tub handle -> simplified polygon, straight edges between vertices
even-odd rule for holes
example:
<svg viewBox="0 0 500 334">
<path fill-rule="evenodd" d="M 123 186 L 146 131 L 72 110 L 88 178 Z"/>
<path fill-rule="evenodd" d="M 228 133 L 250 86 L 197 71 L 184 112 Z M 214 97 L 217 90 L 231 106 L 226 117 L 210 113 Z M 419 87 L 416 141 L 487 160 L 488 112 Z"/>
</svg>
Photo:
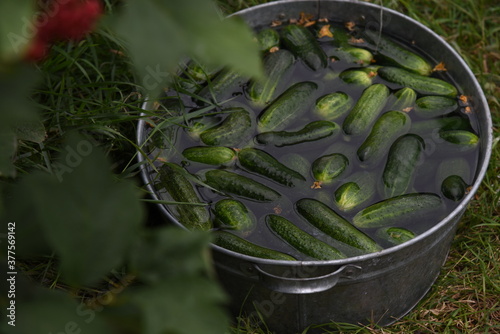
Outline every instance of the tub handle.
<svg viewBox="0 0 500 334">
<path fill-rule="evenodd" d="M 335 286 L 340 278 L 353 278 L 363 269 L 359 266 L 353 265 L 345 265 L 328 274 L 322 276 L 301 278 L 277 276 L 266 271 L 256 264 L 253 265 L 259 274 L 260 281 L 269 289 L 275 291 L 284 293 L 301 294 L 315 293 L 325 291 Z"/>
</svg>

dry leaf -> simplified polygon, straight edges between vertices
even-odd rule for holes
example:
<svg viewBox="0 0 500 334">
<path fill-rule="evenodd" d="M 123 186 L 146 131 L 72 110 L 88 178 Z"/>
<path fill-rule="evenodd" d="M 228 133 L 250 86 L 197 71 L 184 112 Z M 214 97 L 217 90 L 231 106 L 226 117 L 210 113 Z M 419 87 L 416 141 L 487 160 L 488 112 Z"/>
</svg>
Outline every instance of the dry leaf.
<svg viewBox="0 0 500 334">
<path fill-rule="evenodd" d="M 354 22 L 350 21 L 345 23 L 345 27 L 350 31 L 353 31 L 355 26 L 357 25 Z"/>
<path fill-rule="evenodd" d="M 434 72 L 439 71 L 447 71 L 446 67 L 445 66 L 444 62 L 441 62 L 435 66 L 432 71 Z"/>
<path fill-rule="evenodd" d="M 311 189 L 320 189 L 321 187 L 321 183 L 322 185 L 321 181 L 315 181 L 311 187 Z"/>
<path fill-rule="evenodd" d="M 271 53 L 277 52 L 279 49 L 279 47 L 278 46 L 274 46 L 270 48 L 269 51 Z"/>
<path fill-rule="evenodd" d="M 333 38 L 333 34 L 332 33 L 330 30 L 330 25 L 328 24 L 329 25 L 325 25 L 319 30 L 318 34 L 318 38 L 327 37 Z"/>
</svg>

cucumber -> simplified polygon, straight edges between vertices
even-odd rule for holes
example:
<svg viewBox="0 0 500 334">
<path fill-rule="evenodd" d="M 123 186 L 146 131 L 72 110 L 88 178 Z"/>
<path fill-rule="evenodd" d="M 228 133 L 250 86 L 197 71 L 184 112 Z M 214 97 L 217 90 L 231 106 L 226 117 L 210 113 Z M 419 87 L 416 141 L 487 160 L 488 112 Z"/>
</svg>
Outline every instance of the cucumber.
<svg viewBox="0 0 500 334">
<path fill-rule="evenodd" d="M 290 87 L 276 99 L 259 115 L 257 125 L 259 132 L 277 131 L 282 130 L 291 122 L 307 112 L 309 107 L 314 102 L 314 94 L 318 87 L 317 83 L 305 81 L 295 84 Z"/>
<path fill-rule="evenodd" d="M 378 237 L 394 245 L 398 245 L 410 240 L 414 238 L 415 234 L 411 231 L 405 228 L 399 227 L 389 227 L 387 228 L 380 228 L 376 233 L 377 237 Z"/>
<path fill-rule="evenodd" d="M 236 173 L 219 169 L 206 171 L 204 174 L 206 184 L 220 192 L 232 194 L 240 197 L 262 202 L 271 202 L 276 200 L 281 197 L 281 194 L 257 181 Z"/>
<path fill-rule="evenodd" d="M 349 41 L 352 37 L 347 30 L 341 27 L 339 27 L 331 25 L 329 29 L 333 36 L 333 39 L 332 44 L 338 47 L 343 46 L 349 45 Z"/>
<path fill-rule="evenodd" d="M 399 137 L 409 131 L 411 123 L 411 120 L 407 113 L 398 111 L 388 111 L 379 117 L 373 126 L 371 131 L 368 136 L 357 151 L 357 155 L 360 161 L 364 163 L 373 165 L 380 161 L 385 155 L 394 141 Z"/>
<path fill-rule="evenodd" d="M 261 150 L 253 148 L 245 148 L 238 152 L 238 158 L 241 166 L 250 171 L 266 177 L 274 181 L 289 187 L 294 187 L 299 181 L 305 181 L 305 177 L 299 173 L 289 168 L 281 163 L 269 154 Z"/>
<path fill-rule="evenodd" d="M 454 97 L 458 94 L 456 87 L 445 81 L 437 78 L 424 76 L 412 73 L 400 68 L 394 67 L 386 66 L 378 69 L 378 73 L 381 78 L 389 82 L 397 84 L 404 87 L 408 87 L 413 89 L 418 93 L 422 95 L 438 95 Z"/>
<path fill-rule="evenodd" d="M 264 67 L 265 79 L 258 81 L 253 81 L 250 85 L 248 95 L 253 102 L 258 105 L 263 105 L 267 104 L 275 98 L 275 93 L 278 85 L 282 80 L 285 75 L 295 62 L 295 58 L 292 53 L 284 49 L 283 49 L 267 55 L 264 60 Z"/>
<path fill-rule="evenodd" d="M 352 98 L 347 94 L 343 92 L 335 92 L 323 96 L 316 100 L 316 104 L 314 110 L 314 114 L 315 114 L 322 119 L 326 120 L 331 121 L 335 120 L 345 115 L 351 108 L 354 102 Z"/>
<path fill-rule="evenodd" d="M 280 42 L 280 38 L 279 33 L 274 29 L 270 28 L 266 28 L 259 31 L 256 36 L 257 41 L 259 45 L 261 51 L 266 52 L 267 52 L 274 48 L 279 47 Z"/>
<path fill-rule="evenodd" d="M 228 112 L 228 115 L 221 124 L 202 132 L 200 136 L 201 141 L 207 145 L 216 146 L 222 145 L 225 146 L 236 146 L 240 143 L 248 139 L 248 137 L 253 133 L 253 126 L 250 114 L 246 109 L 240 108 L 235 108 L 231 109 L 226 109 L 225 112 Z"/>
<path fill-rule="evenodd" d="M 447 130 L 445 131 L 440 131 L 439 134 L 440 138 L 451 144 L 455 148 L 463 152 L 468 151 L 474 149 L 478 146 L 479 141 L 479 137 L 475 134 L 469 131 L 463 130 Z"/>
<path fill-rule="evenodd" d="M 387 104 L 390 106 L 390 110 L 394 110 L 406 112 L 409 112 L 414 109 L 417 97 L 416 93 L 412 88 L 404 87 L 395 92 L 393 96 L 393 102 Z"/>
<path fill-rule="evenodd" d="M 409 187 L 415 173 L 417 163 L 421 157 L 425 146 L 423 139 L 419 136 L 414 134 L 407 134 L 397 139 L 391 147 L 388 156 L 387 161 L 382 176 L 385 197 L 388 198 L 404 194 Z"/>
<path fill-rule="evenodd" d="M 256 219 L 254 214 L 240 201 L 233 199 L 225 198 L 215 203 L 213 210 L 215 218 L 214 222 L 218 227 L 236 230 L 246 232 L 253 230 L 256 226 Z"/>
<path fill-rule="evenodd" d="M 372 198 L 376 191 L 376 178 L 374 172 L 361 172 L 349 177 L 347 182 L 341 185 L 334 193 L 334 201 L 337 207 L 342 211 L 348 212 L 362 205 Z"/>
<path fill-rule="evenodd" d="M 449 199 L 453 201 L 459 201 L 464 197 L 467 192 L 468 185 L 465 182 L 460 176 L 456 175 L 451 175 L 443 180 L 441 187 L 441 191 L 444 196 Z"/>
<path fill-rule="evenodd" d="M 339 74 L 339 78 L 345 83 L 367 88 L 373 84 L 374 72 L 371 73 L 360 69 L 349 69 L 345 70 Z"/>
<path fill-rule="evenodd" d="M 216 126 L 224 119 L 218 115 L 205 115 L 207 116 L 197 117 L 192 119 L 188 122 L 188 126 L 186 130 L 190 137 L 195 140 L 200 140 L 200 134 L 207 130 Z"/>
<path fill-rule="evenodd" d="M 225 147 L 195 146 L 197 147 L 190 147 L 185 149 L 182 153 L 185 158 L 191 161 L 198 162 L 206 164 L 215 165 L 221 165 L 226 164 L 233 161 L 236 157 L 235 151 L 229 148 Z"/>
<path fill-rule="evenodd" d="M 382 56 L 383 60 L 411 72 L 424 76 L 429 76 L 432 71 L 432 67 L 429 62 L 413 52 L 376 31 L 365 29 L 364 34 L 365 40 L 374 45 L 378 55 Z"/>
<path fill-rule="evenodd" d="M 223 69 L 206 85 L 196 94 L 195 99 L 198 100 L 198 103 L 203 104 L 207 101 L 210 101 L 216 104 L 219 104 L 225 100 L 229 99 L 235 91 L 248 81 L 248 79 L 237 72 L 227 69 Z"/>
<path fill-rule="evenodd" d="M 208 209 L 204 206 L 196 205 L 192 205 L 203 203 L 194 187 L 185 175 L 185 174 L 189 173 L 177 165 L 169 163 L 163 164 L 159 170 L 160 187 L 166 190 L 172 199 L 172 200 L 184 204 L 176 204 L 175 206 L 179 221 L 182 224 L 189 230 L 201 230 L 206 231 L 211 230 L 212 226 Z"/>
<path fill-rule="evenodd" d="M 328 185 L 332 183 L 340 176 L 345 172 L 349 165 L 349 161 L 343 154 L 337 153 L 331 154 L 320 157 L 313 162 L 311 167 L 313 176 L 316 181 L 320 185 Z"/>
<path fill-rule="evenodd" d="M 217 231 L 213 233 L 214 239 L 214 244 L 229 250 L 242 254 L 259 258 L 288 261 L 295 261 L 295 258 L 287 254 L 278 251 L 263 247 L 248 241 L 233 234 L 229 232 L 223 231 Z"/>
<path fill-rule="evenodd" d="M 333 260 L 345 258 L 344 254 L 332 246 L 319 240 L 301 229 L 285 218 L 280 216 L 271 214 L 266 216 L 266 222 L 271 230 L 287 243 L 300 252 L 315 259 L 322 260 Z"/>
<path fill-rule="evenodd" d="M 384 84 L 373 84 L 364 90 L 360 97 L 345 119 L 343 125 L 344 132 L 349 135 L 360 135 L 368 132 L 370 128 L 375 121 L 386 104 L 389 94 L 389 90 Z"/>
<path fill-rule="evenodd" d="M 197 61 L 192 60 L 188 64 L 186 68 L 186 75 L 193 79 L 198 83 L 203 83 L 212 78 L 222 69 L 218 66 L 209 66 L 204 64 Z"/>
<path fill-rule="evenodd" d="M 344 45 L 337 48 L 330 50 L 327 55 L 335 59 L 347 62 L 348 63 L 353 63 L 363 65 L 371 64 L 373 60 L 373 54 L 369 51 L 365 49 L 351 46 L 347 45 Z"/>
<path fill-rule="evenodd" d="M 353 224 L 359 228 L 372 228 L 385 227 L 393 225 L 399 226 L 408 223 L 414 218 L 425 219 L 425 215 L 434 213 L 438 210 L 442 208 L 442 200 L 438 195 L 430 193 L 411 193 L 394 197 L 375 203 L 360 211 L 353 217 Z"/>
<path fill-rule="evenodd" d="M 315 121 L 308 124 L 301 129 L 293 132 L 289 131 L 275 131 L 260 133 L 255 138 L 256 141 L 261 144 L 271 144 L 278 147 L 300 144 L 301 143 L 313 141 L 328 137 L 334 138 L 340 134 L 340 128 L 336 123 L 322 120 L 324 121 Z"/>
<path fill-rule="evenodd" d="M 418 99 L 416 101 L 415 113 L 420 117 L 425 118 L 432 118 L 445 115 L 456 110 L 458 108 L 458 104 L 456 100 L 445 96 L 436 96 L 432 95 L 430 96 L 425 96 Z"/>
<path fill-rule="evenodd" d="M 296 211 L 311 224 L 324 233 L 337 240 L 368 253 L 375 252 L 382 250 L 382 247 L 367 235 L 355 227 L 349 222 L 336 213 L 329 207 L 323 203 L 314 199 L 304 198 L 296 202 Z"/>
<path fill-rule="evenodd" d="M 328 57 L 321 47 L 312 33 L 306 27 L 291 24 L 286 26 L 282 29 L 280 34 L 283 45 L 305 63 L 311 70 L 316 71 L 327 67 L 328 63 Z"/>
</svg>

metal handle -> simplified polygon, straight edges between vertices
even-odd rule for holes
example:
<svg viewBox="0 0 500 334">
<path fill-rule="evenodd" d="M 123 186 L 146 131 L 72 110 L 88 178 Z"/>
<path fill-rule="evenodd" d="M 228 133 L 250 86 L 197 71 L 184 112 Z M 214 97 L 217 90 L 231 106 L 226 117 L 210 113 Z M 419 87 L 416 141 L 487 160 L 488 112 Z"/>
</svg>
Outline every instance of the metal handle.
<svg viewBox="0 0 500 334">
<path fill-rule="evenodd" d="M 296 294 L 305 294 L 321 292 L 330 289 L 335 286 L 340 278 L 352 278 L 363 268 L 353 265 L 345 265 L 330 273 L 325 275 L 314 277 L 299 278 L 278 276 L 265 271 L 255 263 L 254 268 L 258 271 L 260 280 L 267 288 L 278 292 Z"/>
</svg>

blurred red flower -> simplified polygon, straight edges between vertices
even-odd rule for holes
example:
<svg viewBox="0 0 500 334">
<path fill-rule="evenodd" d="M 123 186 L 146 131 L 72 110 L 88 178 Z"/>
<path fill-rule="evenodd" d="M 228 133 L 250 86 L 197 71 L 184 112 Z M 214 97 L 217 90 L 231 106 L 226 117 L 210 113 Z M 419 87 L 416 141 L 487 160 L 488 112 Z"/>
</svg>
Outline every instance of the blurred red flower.
<svg viewBox="0 0 500 334">
<path fill-rule="evenodd" d="M 26 59 L 30 61 L 40 61 L 45 57 L 50 47 L 54 42 L 66 40 L 81 40 L 85 35 L 93 30 L 97 21 L 103 12 L 103 7 L 100 0 L 50 0 L 43 3 L 43 8 L 39 13 L 37 21 L 34 23 L 37 29 L 35 37 L 33 39 L 26 55 Z"/>
</svg>

